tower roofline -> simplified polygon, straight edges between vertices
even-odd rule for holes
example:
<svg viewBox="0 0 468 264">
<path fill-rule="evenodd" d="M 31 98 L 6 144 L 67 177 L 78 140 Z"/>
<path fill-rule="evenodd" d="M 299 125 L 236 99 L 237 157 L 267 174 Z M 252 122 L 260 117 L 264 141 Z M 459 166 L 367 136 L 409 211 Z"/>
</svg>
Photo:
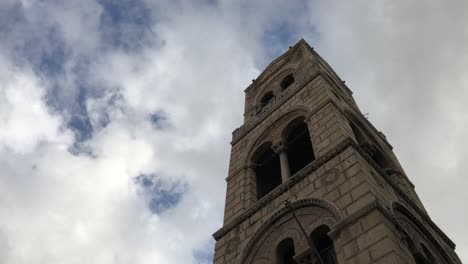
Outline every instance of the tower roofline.
<svg viewBox="0 0 468 264">
<path fill-rule="evenodd" d="M 302 37 L 295 45 L 291 47 L 285 52 L 281 55 L 272 61 L 262 72 L 257 78 L 253 80 L 253 82 L 243 91 L 247 93 L 250 90 L 255 87 L 262 82 L 261 82 L 256 81 L 262 79 L 269 70 L 271 68 L 275 65 L 280 61 L 291 54 L 296 50 L 302 45 L 306 46 L 310 51 L 313 51 L 313 49 Z"/>
</svg>

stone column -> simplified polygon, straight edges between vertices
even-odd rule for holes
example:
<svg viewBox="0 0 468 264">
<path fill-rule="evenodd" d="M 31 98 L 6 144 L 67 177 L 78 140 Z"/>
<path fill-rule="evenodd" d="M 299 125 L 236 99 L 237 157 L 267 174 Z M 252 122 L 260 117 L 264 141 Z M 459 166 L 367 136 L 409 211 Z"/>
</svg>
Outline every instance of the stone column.
<svg viewBox="0 0 468 264">
<path fill-rule="evenodd" d="M 282 142 L 280 142 L 273 147 L 273 148 L 276 153 L 278 153 L 280 159 L 280 163 L 282 180 L 283 183 L 287 181 L 289 179 L 290 175 L 290 171 L 287 154 L 285 150 L 285 147 Z"/>
</svg>

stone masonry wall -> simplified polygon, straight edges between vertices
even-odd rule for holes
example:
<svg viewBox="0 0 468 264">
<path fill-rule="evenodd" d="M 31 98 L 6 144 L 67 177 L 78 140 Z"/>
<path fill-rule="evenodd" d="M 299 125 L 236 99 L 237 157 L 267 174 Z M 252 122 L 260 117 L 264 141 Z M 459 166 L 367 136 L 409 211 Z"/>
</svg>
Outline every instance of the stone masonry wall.
<svg viewBox="0 0 468 264">
<path fill-rule="evenodd" d="M 214 260 L 214 264 L 240 264 L 249 244 L 250 249 L 256 235 L 279 211 L 283 210 L 285 201 L 296 201 L 308 198 L 320 198 L 333 204 L 340 213 L 340 220 L 331 226 L 330 236 L 333 240 L 339 263 L 416 263 L 401 236 L 400 228 L 395 219 L 394 205 L 398 204 L 406 208 L 427 234 L 438 245 L 458 264 L 453 244 L 429 218 L 412 185 L 398 161 L 384 135 L 373 127 L 362 115 L 355 102 L 349 89 L 337 90 L 340 80 L 325 61 L 318 56 L 304 41 L 300 41 L 294 48 L 281 56 L 271 64 L 259 78 L 256 84 L 246 90 L 246 113 L 245 120 L 252 122 L 233 138 L 227 186 L 224 226 L 214 234 L 216 241 Z M 282 132 L 289 122 L 297 117 L 303 117 L 308 127 L 315 156 L 315 160 L 259 200 L 257 199 L 255 174 L 251 162 L 251 157 L 255 150 L 265 142 L 271 142 L 274 146 L 282 141 Z M 357 143 L 349 123 L 350 113 L 360 118 L 374 138 L 384 149 L 401 171 L 389 175 L 379 167 Z M 260 115 L 256 115 L 259 95 L 267 90 L 270 85 L 274 87 L 276 96 L 280 96 L 282 91 L 278 90 L 279 81 L 287 74 L 300 71 L 299 65 L 307 65 L 303 63 L 308 60 L 307 69 L 308 81 L 294 87 L 294 93 L 284 94 L 279 101 L 272 104 Z M 302 78 L 303 72 L 294 77 Z"/>
<path fill-rule="evenodd" d="M 216 247 L 215 264 L 228 263 L 240 263 L 240 256 L 249 240 L 268 218 L 272 216 L 276 211 L 283 207 L 286 200 L 296 200 L 309 197 L 321 197 L 334 203 L 341 211 L 345 219 L 356 217 L 350 224 L 342 228 L 342 231 L 336 234 L 335 246 L 340 263 L 392 263 L 387 261 L 398 259 L 402 261 L 393 263 L 412 263 L 405 252 L 400 246 L 399 240 L 394 229 L 385 215 L 377 209 L 372 209 L 361 216 L 361 211 L 373 203 L 380 202 L 379 196 L 380 188 L 364 165 L 364 161 L 358 152 L 350 147 L 335 156 L 311 173 L 277 196 L 244 220 L 218 240 Z M 332 171 L 337 174 L 329 180 L 328 176 Z M 236 246 L 232 246 L 232 241 L 237 241 Z"/>
</svg>

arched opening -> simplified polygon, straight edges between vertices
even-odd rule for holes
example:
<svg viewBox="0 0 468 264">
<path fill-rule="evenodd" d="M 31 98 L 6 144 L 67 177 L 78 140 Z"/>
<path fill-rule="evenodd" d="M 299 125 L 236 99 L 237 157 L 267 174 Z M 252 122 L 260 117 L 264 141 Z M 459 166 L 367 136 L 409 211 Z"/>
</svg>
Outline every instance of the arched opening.
<svg viewBox="0 0 468 264">
<path fill-rule="evenodd" d="M 356 139 L 358 144 L 362 146 L 365 142 L 366 144 L 366 139 L 365 137 L 359 128 L 352 122 L 350 122 L 350 125 L 352 129 L 354 135 Z"/>
<path fill-rule="evenodd" d="M 314 244 L 316 248 L 316 252 L 318 253 L 322 260 L 324 264 L 337 264 L 337 259 L 333 241 L 328 235 L 330 229 L 327 225 L 323 225 L 318 227 L 311 233 L 310 237 Z"/>
<path fill-rule="evenodd" d="M 357 142 L 371 157 L 379 166 L 381 168 L 384 170 L 391 170 L 393 167 L 388 159 L 377 146 L 378 146 L 371 138 L 370 136 L 366 136 L 362 131 L 354 122 L 350 122 L 350 125 Z"/>
<path fill-rule="evenodd" d="M 433 256 L 427 247 L 423 244 L 421 244 L 421 248 L 422 248 L 428 262 L 429 263 L 433 264 L 436 263 L 434 256 Z"/>
<path fill-rule="evenodd" d="M 290 175 L 293 175 L 299 171 L 315 159 L 314 153 L 307 124 L 306 125 L 303 118 L 298 119 L 290 123 L 286 129 L 286 133 L 284 134 L 284 138 L 290 171 Z"/>
<path fill-rule="evenodd" d="M 263 108 L 265 106 L 275 97 L 273 92 L 271 91 L 268 92 L 261 98 L 260 103 L 261 108 Z"/>
<path fill-rule="evenodd" d="M 293 257 L 295 256 L 294 242 L 291 238 L 287 238 L 282 241 L 279 244 L 276 250 L 276 252 L 277 264 L 296 264 L 296 262 Z"/>
<path fill-rule="evenodd" d="M 390 170 L 392 170 L 392 166 L 388 159 L 386 158 L 380 150 L 376 149 L 373 154 L 372 157 L 372 158 L 379 166 L 381 168 L 385 171 Z"/>
<path fill-rule="evenodd" d="M 259 199 L 267 194 L 276 187 L 281 184 L 281 173 L 280 162 L 278 154 L 274 152 L 271 147 L 271 143 L 267 143 L 258 148 L 255 153 L 252 160 L 254 173 L 255 171 L 257 190 L 257 198 Z"/>
<path fill-rule="evenodd" d="M 286 89 L 293 84 L 295 80 L 292 74 L 287 75 L 281 82 L 280 85 L 282 90 L 285 90 Z"/>
<path fill-rule="evenodd" d="M 403 230 L 402 235 L 403 239 L 405 242 L 407 246 L 409 251 L 414 259 L 416 264 L 429 264 L 431 263 L 418 249 L 412 238 L 405 232 Z"/>
<path fill-rule="evenodd" d="M 406 243 L 410 252 L 415 260 L 417 264 L 426 263 L 452 263 L 453 259 L 448 252 L 433 235 L 419 219 L 410 211 L 404 206 L 398 202 L 394 202 L 392 205 L 394 215 L 399 227 L 402 238 Z M 430 250 L 425 245 L 430 245 Z M 455 248 L 452 244 L 451 249 Z M 419 239 L 415 241 L 418 237 Z"/>
</svg>

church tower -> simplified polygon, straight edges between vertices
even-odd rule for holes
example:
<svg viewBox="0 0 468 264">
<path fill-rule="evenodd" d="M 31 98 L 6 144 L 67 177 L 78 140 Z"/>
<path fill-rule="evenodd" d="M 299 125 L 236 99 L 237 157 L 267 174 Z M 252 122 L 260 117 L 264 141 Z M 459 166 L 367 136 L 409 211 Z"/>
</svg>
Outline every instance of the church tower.
<svg viewBox="0 0 468 264">
<path fill-rule="evenodd" d="M 415 191 L 414 186 L 399 163 L 383 133 L 374 127 L 363 115 L 353 98 L 351 91 L 330 67 L 304 40 L 300 40 L 297 44 L 271 63 L 265 70 L 246 90 L 244 124 L 233 132 L 223 227 L 213 235 L 216 240 L 214 264 L 285 264 L 320 263 L 325 264 L 364 263 L 461 263 L 454 250 L 456 246 L 430 218 Z"/>
</svg>

